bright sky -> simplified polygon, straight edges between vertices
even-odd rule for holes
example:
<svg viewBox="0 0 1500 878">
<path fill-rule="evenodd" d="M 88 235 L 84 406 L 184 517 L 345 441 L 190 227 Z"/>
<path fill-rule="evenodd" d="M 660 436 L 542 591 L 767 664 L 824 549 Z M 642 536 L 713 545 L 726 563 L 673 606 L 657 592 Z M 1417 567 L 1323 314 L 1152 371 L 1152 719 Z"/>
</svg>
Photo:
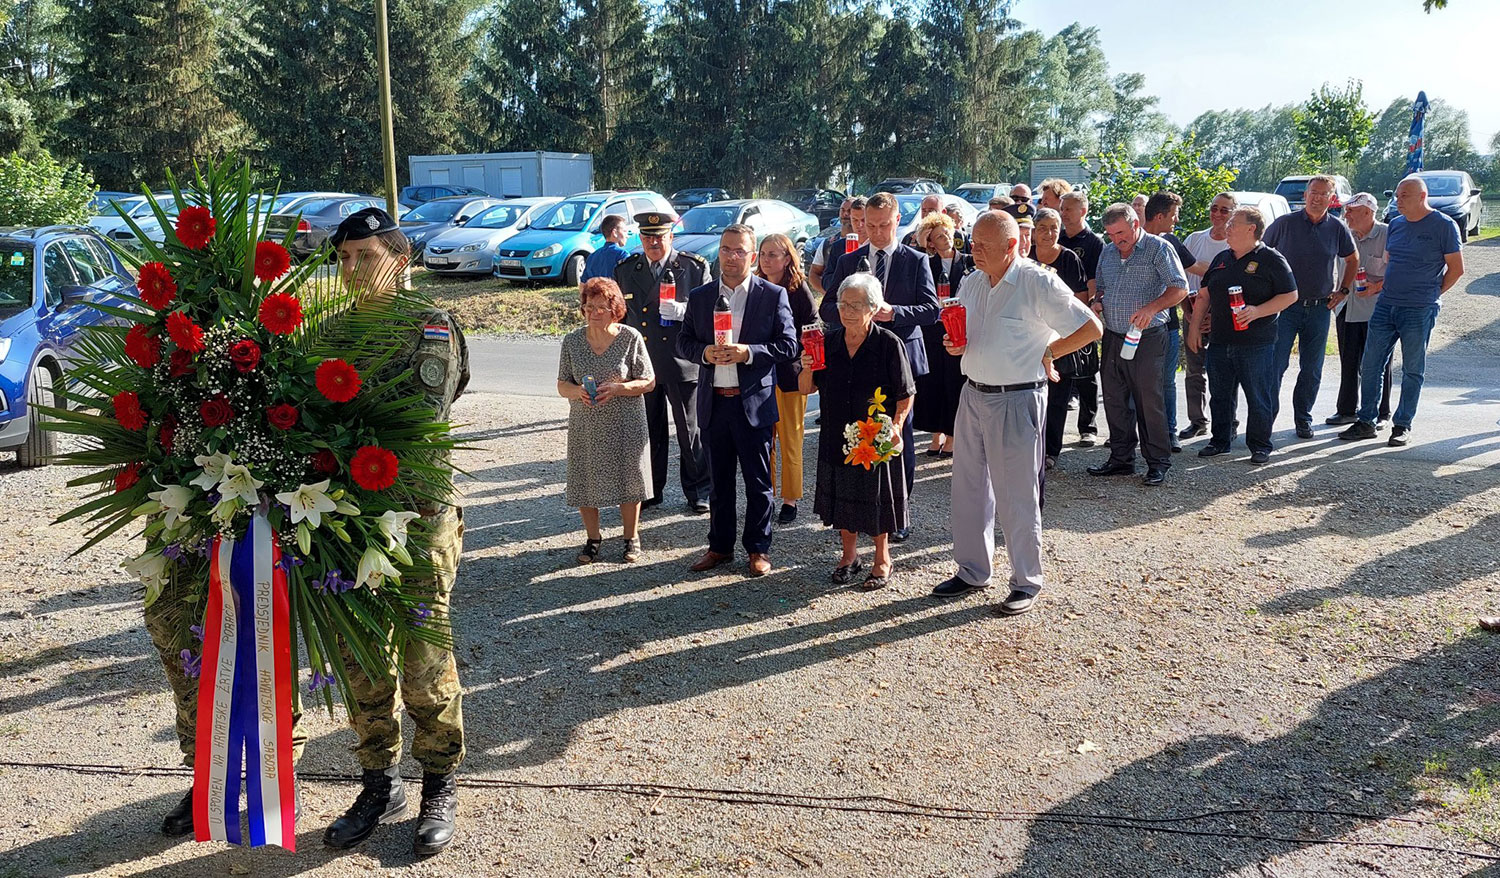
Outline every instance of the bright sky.
<svg viewBox="0 0 1500 878">
<path fill-rule="evenodd" d="M 1500 32 L 1500 0 L 1450 0 L 1448 9 L 1424 14 L 1421 0 L 1260 0 L 1231 4 L 1205 0 L 1153 0 L 1149 3 L 1108 0 L 1018 0 L 1011 16 L 1049 36 L 1075 21 L 1098 28 L 1111 72 L 1139 72 L 1146 75 L 1145 91 L 1161 98 L 1160 108 L 1180 127 L 1208 109 L 1250 108 L 1303 101 L 1325 81 L 1341 85 L 1351 78 L 1363 81 L 1365 102 L 1378 113 L 1397 97 L 1413 100 L 1419 90 L 1468 111 L 1475 148 L 1483 154 L 1492 135 L 1500 128 L 1500 101 L 1494 97 L 1494 39 Z M 1225 62 L 1238 62 L 1232 72 Z"/>
</svg>

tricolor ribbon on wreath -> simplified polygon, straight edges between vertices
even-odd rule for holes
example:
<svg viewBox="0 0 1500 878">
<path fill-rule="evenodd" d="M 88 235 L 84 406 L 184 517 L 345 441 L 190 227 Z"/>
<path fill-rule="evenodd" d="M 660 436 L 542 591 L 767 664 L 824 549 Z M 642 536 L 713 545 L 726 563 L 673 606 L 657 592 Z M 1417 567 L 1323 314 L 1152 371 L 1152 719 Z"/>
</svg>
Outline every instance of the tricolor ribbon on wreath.
<svg viewBox="0 0 1500 878">
<path fill-rule="evenodd" d="M 253 515 L 242 541 L 220 535 L 210 543 L 210 568 L 199 693 L 193 800 L 195 836 L 198 841 L 217 840 L 241 845 L 240 790 L 245 785 L 251 847 L 273 844 L 295 851 L 295 791 L 292 761 L 292 672 L 287 578 L 275 532 L 264 513 Z"/>
</svg>

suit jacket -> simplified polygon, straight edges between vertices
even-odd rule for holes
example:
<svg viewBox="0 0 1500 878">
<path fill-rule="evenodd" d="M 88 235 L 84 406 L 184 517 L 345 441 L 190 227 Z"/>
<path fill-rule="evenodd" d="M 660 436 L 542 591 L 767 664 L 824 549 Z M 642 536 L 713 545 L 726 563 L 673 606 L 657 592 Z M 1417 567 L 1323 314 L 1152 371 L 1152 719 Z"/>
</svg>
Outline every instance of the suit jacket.
<svg viewBox="0 0 1500 878">
<path fill-rule="evenodd" d="M 940 318 L 932 272 L 926 255 L 903 245 L 896 248 L 887 271 L 884 296 L 894 311 L 892 322 L 877 324 L 892 331 L 905 343 L 913 375 L 922 376 L 929 371 L 921 327 L 935 322 Z M 842 255 L 832 270 L 826 269 L 822 279 L 826 294 L 819 311 L 825 322 L 838 323 L 837 290 L 844 277 L 855 273 L 861 258 L 870 260 L 873 272 L 874 260 L 868 243 L 851 253 Z"/>
<path fill-rule="evenodd" d="M 626 315 L 622 322 L 638 330 L 644 338 L 658 382 L 670 381 L 689 382 L 697 380 L 698 370 L 695 363 L 678 358 L 677 341 L 681 324 L 661 325 L 659 306 L 659 282 L 651 271 L 650 262 L 643 253 L 634 253 L 615 266 L 614 277 L 625 299 Z M 685 300 L 688 292 L 702 285 L 712 277 L 708 262 L 699 255 L 674 250 L 666 264 L 675 274 L 679 300 Z"/>
<path fill-rule="evenodd" d="M 759 277 L 751 277 L 740 328 L 734 342 L 750 346 L 751 362 L 736 365 L 745 414 L 751 426 L 770 427 L 780 420 L 774 392 L 777 365 L 799 356 L 798 338 L 786 290 Z M 698 409 L 705 421 L 712 410 L 713 366 L 704 362 L 704 351 L 714 342 L 713 315 L 719 294 L 720 282 L 712 281 L 689 292 L 687 311 L 677 341 L 678 357 L 699 364 L 697 395 Z"/>
</svg>

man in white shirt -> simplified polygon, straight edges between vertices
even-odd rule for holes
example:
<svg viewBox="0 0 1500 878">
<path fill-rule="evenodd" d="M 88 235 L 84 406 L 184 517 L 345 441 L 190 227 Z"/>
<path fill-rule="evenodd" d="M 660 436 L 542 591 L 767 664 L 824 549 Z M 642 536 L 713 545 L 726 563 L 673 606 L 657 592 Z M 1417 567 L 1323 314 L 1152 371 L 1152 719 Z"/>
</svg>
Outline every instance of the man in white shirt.
<svg viewBox="0 0 1500 878">
<path fill-rule="evenodd" d="M 1102 324 L 1057 276 L 1018 253 L 1019 232 L 1014 218 L 991 210 L 981 215 L 973 230 L 973 256 L 977 269 L 962 280 L 957 295 L 966 310 L 966 345 L 958 346 L 945 337 L 948 353 L 962 356 L 961 366 L 967 378 L 956 417 L 951 512 L 957 574 L 934 588 L 934 597 L 956 597 L 988 586 L 993 572 L 994 525 L 999 522 L 1011 565 L 1010 592 L 998 610 L 1005 616 L 1028 612 L 1042 586 L 1041 547 L 1041 513 L 1046 381 L 1057 378 L 1052 361 L 1100 339 Z"/>
<path fill-rule="evenodd" d="M 1197 294 L 1202 285 L 1202 274 L 1220 252 L 1228 248 L 1228 222 L 1238 203 L 1227 193 L 1221 193 L 1212 200 L 1209 209 L 1211 227 L 1188 234 L 1183 244 L 1195 259 L 1193 266 L 1186 269 L 1190 297 L 1184 300 L 1182 326 L 1186 366 L 1185 387 L 1190 422 L 1177 434 L 1179 440 L 1207 435 L 1209 422 L 1207 412 L 1206 345 L 1199 344 L 1195 350 L 1186 344 L 1186 336 L 1192 323 L 1192 312 L 1198 305 Z"/>
</svg>

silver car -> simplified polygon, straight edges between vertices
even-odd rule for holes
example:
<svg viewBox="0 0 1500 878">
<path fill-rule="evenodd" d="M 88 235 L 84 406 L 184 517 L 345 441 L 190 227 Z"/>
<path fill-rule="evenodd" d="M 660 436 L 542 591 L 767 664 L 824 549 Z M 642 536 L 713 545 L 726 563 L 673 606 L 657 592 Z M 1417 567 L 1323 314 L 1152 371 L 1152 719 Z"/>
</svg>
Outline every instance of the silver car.
<svg viewBox="0 0 1500 878">
<path fill-rule="evenodd" d="M 429 270 L 444 274 L 486 275 L 493 273 L 498 246 L 523 230 L 534 216 L 563 199 L 556 197 L 530 197 L 506 200 L 476 215 L 461 226 L 444 231 L 429 240 L 424 250 L 423 263 Z"/>
<path fill-rule="evenodd" d="M 682 215 L 675 233 L 673 246 L 680 251 L 698 253 L 712 264 L 717 263 L 720 237 L 724 228 L 734 223 L 743 223 L 755 228 L 757 243 L 767 235 L 775 233 L 786 234 L 792 241 L 796 253 L 808 239 L 818 236 L 818 222 L 816 217 L 781 201 L 766 199 L 751 199 L 714 202 L 693 208 Z"/>
</svg>

